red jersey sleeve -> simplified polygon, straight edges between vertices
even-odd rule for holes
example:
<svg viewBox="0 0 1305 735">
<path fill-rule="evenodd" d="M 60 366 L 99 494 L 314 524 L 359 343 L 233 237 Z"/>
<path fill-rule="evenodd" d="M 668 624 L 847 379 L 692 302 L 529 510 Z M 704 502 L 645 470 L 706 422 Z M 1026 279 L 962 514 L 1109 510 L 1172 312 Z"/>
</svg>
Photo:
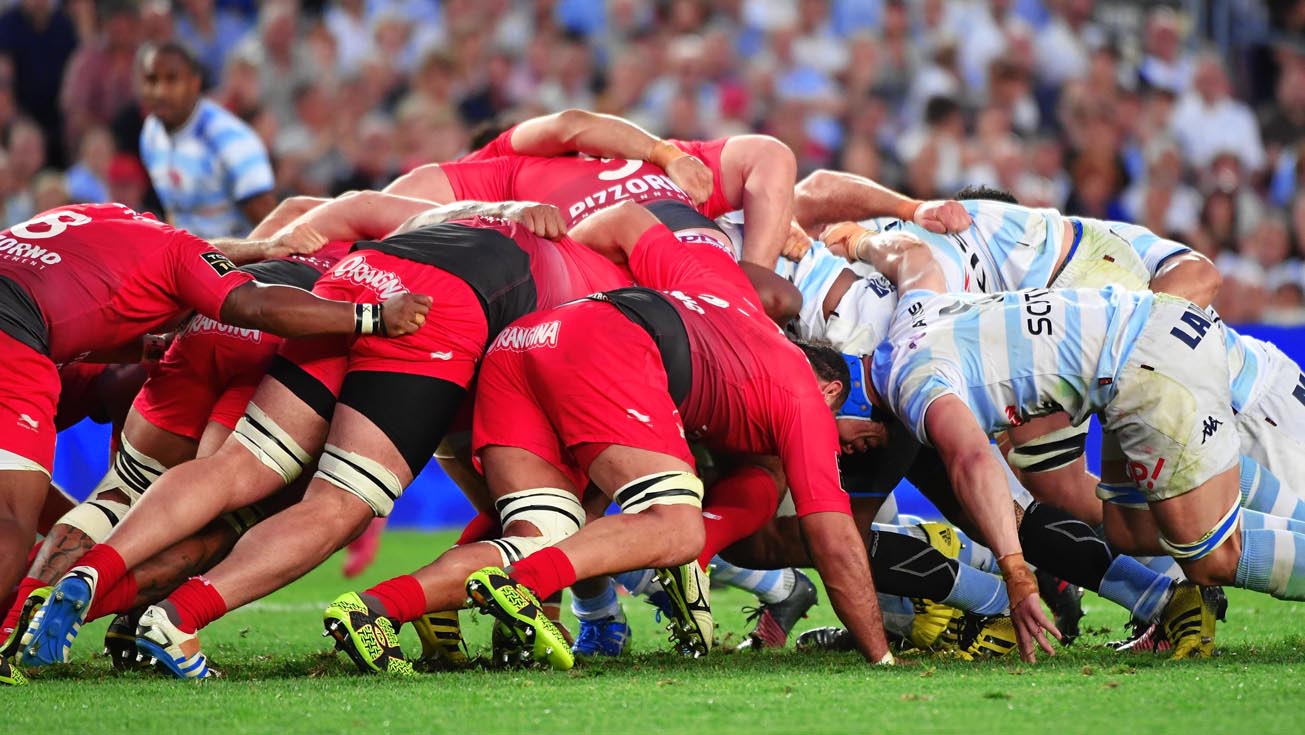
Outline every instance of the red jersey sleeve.
<svg viewBox="0 0 1305 735">
<path fill-rule="evenodd" d="M 724 192 L 721 164 L 723 149 L 729 138 L 723 138 L 709 141 L 691 141 L 671 139 L 667 141 L 684 152 L 697 157 L 710 169 L 713 175 L 713 190 L 708 200 L 698 207 L 699 211 L 707 217 L 714 219 L 738 208 L 731 205 Z"/>
<path fill-rule="evenodd" d="M 469 162 L 480 161 L 492 158 L 513 156 L 518 155 L 511 143 L 511 137 L 517 126 L 514 125 L 503 132 L 481 148 L 470 152 L 458 159 L 459 162 Z"/>
<path fill-rule="evenodd" d="M 179 303 L 193 308 L 202 314 L 219 321 L 222 304 L 231 291 L 240 286 L 253 281 L 252 276 L 240 270 L 223 254 L 201 239 L 183 231 L 177 231 L 169 250 L 169 268 L 164 280 L 164 286 L 170 295 Z"/>
<path fill-rule="evenodd" d="M 465 200 L 494 202 L 514 199 L 512 184 L 520 158 L 499 157 L 469 162 L 457 162 L 441 164 L 440 168 L 448 178 L 456 199 Z"/>
<path fill-rule="evenodd" d="M 784 399 L 785 408 L 777 411 L 778 417 L 775 423 L 777 447 L 798 517 L 821 512 L 851 513 L 849 495 L 842 489 L 838 466 L 839 447 L 837 427 L 832 413 L 814 390 L 799 390 L 792 392 L 780 387 L 776 393 Z"/>
<path fill-rule="evenodd" d="M 638 284 L 659 290 L 691 289 L 708 293 L 739 303 L 745 301 L 760 311 L 760 301 L 754 288 L 733 257 L 712 245 L 683 244 L 665 225 L 659 224 L 648 229 L 640 238 L 629 257 L 630 271 Z"/>
</svg>

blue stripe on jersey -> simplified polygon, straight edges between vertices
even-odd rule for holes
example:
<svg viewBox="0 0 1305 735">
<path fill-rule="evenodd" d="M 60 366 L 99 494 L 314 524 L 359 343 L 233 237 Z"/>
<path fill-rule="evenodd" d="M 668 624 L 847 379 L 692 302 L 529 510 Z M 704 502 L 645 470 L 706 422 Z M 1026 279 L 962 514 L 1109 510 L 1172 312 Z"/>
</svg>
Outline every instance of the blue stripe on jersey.
<svg viewBox="0 0 1305 735">
<path fill-rule="evenodd" d="M 1013 395 L 1012 404 L 1017 407 L 1027 407 L 1038 404 L 1038 388 L 1036 380 L 1036 362 L 1033 343 L 1023 328 L 1022 322 L 1024 315 L 1020 305 L 1025 294 L 1017 292 L 1006 295 L 1005 299 L 1004 322 L 1006 347 L 1009 370 L 1009 388 Z"/>
<path fill-rule="evenodd" d="M 1065 322 L 1064 327 L 1066 333 L 1057 346 L 1058 368 L 1062 376 L 1079 376 L 1085 374 L 1084 351 L 1075 346 L 1082 344 L 1082 311 L 1077 290 L 1064 289 L 1057 292 L 1066 300 Z M 1088 391 L 1092 390 L 1092 386 L 1087 386 Z"/>
<path fill-rule="evenodd" d="M 1230 385 L 1233 411 L 1241 412 L 1250 400 L 1262 371 L 1258 352 L 1253 349 L 1248 349 L 1243 337 L 1225 323 L 1225 340 L 1229 355 L 1229 365 L 1237 371 L 1231 376 Z"/>
<path fill-rule="evenodd" d="M 849 264 L 847 260 L 833 254 L 824 246 L 818 249 L 813 246 L 811 251 L 814 262 L 810 270 L 802 275 L 800 282 L 795 283 L 802 295 L 804 301 L 810 301 L 821 297 L 820 290 L 833 271 L 848 268 Z"/>
<path fill-rule="evenodd" d="M 986 426 L 992 421 L 1005 421 L 1005 407 L 997 405 L 990 397 L 985 387 L 988 382 L 985 372 L 984 355 L 981 339 L 980 320 L 981 312 L 975 309 L 958 316 L 955 320 L 955 328 L 951 335 L 956 354 L 960 357 L 961 363 L 959 367 L 967 387 L 967 402 L 982 424 Z"/>
</svg>

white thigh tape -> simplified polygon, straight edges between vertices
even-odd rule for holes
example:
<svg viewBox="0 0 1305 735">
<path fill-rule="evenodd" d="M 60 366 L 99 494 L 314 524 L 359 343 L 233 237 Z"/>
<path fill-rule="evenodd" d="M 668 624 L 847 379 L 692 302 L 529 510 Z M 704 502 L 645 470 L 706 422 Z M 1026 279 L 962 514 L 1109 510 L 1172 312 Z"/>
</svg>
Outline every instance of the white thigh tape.
<svg viewBox="0 0 1305 735">
<path fill-rule="evenodd" d="M 310 457 L 287 432 L 282 429 L 255 404 L 250 403 L 235 429 L 235 438 L 264 464 L 278 473 L 287 485 L 299 477 Z"/>
<path fill-rule="evenodd" d="M 1023 444 L 1015 445 L 1008 456 L 1010 466 L 1031 472 L 1048 472 L 1068 465 L 1084 454 L 1089 423 L 1085 421 L 1079 425 L 1061 428 L 1038 437 Z"/>
<path fill-rule="evenodd" d="M 160 462 L 138 450 L 133 446 L 124 431 L 121 437 L 119 450 L 115 455 L 109 470 L 94 491 L 92 495 L 97 495 L 102 491 L 116 489 L 126 493 L 133 503 L 167 470 Z"/>
<path fill-rule="evenodd" d="M 327 481 L 355 495 L 368 504 L 379 518 L 387 516 L 393 509 L 394 503 L 405 489 L 395 474 L 381 464 L 355 453 L 354 454 L 327 443 L 319 460 L 316 477 Z"/>
<path fill-rule="evenodd" d="M 656 505 L 674 505 L 683 504 L 701 508 L 704 491 L 703 484 L 698 477 L 690 473 L 676 471 L 645 476 L 632 481 L 621 488 L 614 494 L 614 499 L 624 513 L 637 513 Z"/>
<path fill-rule="evenodd" d="M 498 549 L 505 565 L 510 565 L 539 550 L 556 544 L 579 531 L 584 524 L 586 516 L 583 506 L 572 493 L 556 488 L 534 488 L 505 495 L 496 501 L 495 506 L 499 516 L 501 525 L 505 530 L 514 522 L 528 522 L 539 531 L 540 536 L 508 536 L 486 542 Z"/>
</svg>

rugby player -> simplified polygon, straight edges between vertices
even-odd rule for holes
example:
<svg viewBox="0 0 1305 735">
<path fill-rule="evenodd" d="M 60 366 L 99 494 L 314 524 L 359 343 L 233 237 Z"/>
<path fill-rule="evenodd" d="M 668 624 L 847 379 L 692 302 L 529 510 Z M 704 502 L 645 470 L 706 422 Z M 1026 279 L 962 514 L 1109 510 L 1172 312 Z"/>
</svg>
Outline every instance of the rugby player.
<svg viewBox="0 0 1305 735">
<path fill-rule="evenodd" d="M 867 259 L 903 290 L 887 340 L 874 352 L 872 402 L 895 412 L 920 440 L 938 448 L 960 503 L 969 512 L 1006 573 L 1024 564 L 1013 517 L 986 437 L 1037 416 L 1064 410 L 1079 424 L 1094 412 L 1118 440 L 1147 508 L 1106 514 L 1106 531 L 1113 547 L 1133 553 L 1166 554 L 1177 560 L 1190 580 L 1203 584 L 1233 584 L 1288 599 L 1305 598 L 1305 558 L 1293 553 L 1305 537 L 1285 530 L 1242 528 L 1237 464 L 1240 443 L 1232 431 L 1218 429 L 1233 421 L 1223 326 L 1191 302 L 1167 294 L 1129 293 L 1112 286 L 1099 291 L 1034 289 L 989 296 L 946 294 L 946 277 L 930 249 L 916 237 L 895 234 L 876 236 L 857 224 L 845 223 L 827 230 L 825 240 L 842 243 L 853 257 Z M 1210 655 L 1213 645 L 1213 620 L 1200 640 L 1176 646 L 1175 656 Z M 1037 632 L 1018 627 L 1022 648 Z M 1185 583 L 1175 595 L 1200 593 Z"/>
<path fill-rule="evenodd" d="M 237 327 L 257 328 L 286 337 L 384 331 L 396 337 L 412 331 L 424 320 L 429 298 L 403 293 L 381 308 L 326 300 L 295 288 L 258 286 L 227 257 L 202 240 L 117 204 L 69 206 L 50 210 L 4 231 L 0 246 L 0 342 L 7 357 L 0 383 L 0 560 L 0 589 L 9 590 L 21 577 L 28 550 L 34 542 L 36 521 L 49 485 L 54 448 L 54 420 L 59 388 L 56 364 L 80 359 L 97 351 L 118 348 L 173 323 L 190 309 Z M 0 677 L 16 682 L 20 676 L 5 661 Z"/>
<path fill-rule="evenodd" d="M 88 498 L 58 518 L 18 588 L 17 602 L 10 607 L 1 630 L 7 635 L 16 629 L 21 633 L 49 594 L 49 587 L 95 544 L 102 541 L 151 483 L 167 468 L 213 452 L 233 430 L 280 343 L 279 337 L 252 329 L 230 327 L 199 314 L 189 320 L 155 366 L 124 413 L 123 426 L 109 470 Z M 101 597 L 99 610 L 88 611 L 88 620 L 107 613 L 124 612 L 157 600 L 185 577 L 205 570 L 217 556 L 226 552 L 239 534 L 259 518 L 257 507 L 238 512 L 202 531 L 191 543 L 156 556 L 147 568 L 132 570 L 115 589 L 117 598 Z M 350 243 L 340 242 L 325 245 L 311 255 L 294 255 L 240 267 L 260 284 L 293 286 L 309 291 L 318 277 L 346 254 Z M 0 655 L 11 656 L 20 651 L 21 635 L 11 637 L 0 650 Z M 127 633 L 115 629 L 110 640 L 119 641 L 136 629 L 123 623 Z M 290 234 L 311 239 L 313 235 L 297 229 Z M 135 659 L 133 645 L 127 653 Z"/>
<path fill-rule="evenodd" d="M 555 208 L 524 203 L 461 203 L 412 217 L 386 239 L 355 243 L 352 254 L 316 283 L 314 292 L 369 300 L 421 288 L 441 293 L 436 324 L 395 341 L 326 339 L 287 342 L 257 390 L 235 432 L 212 456 L 186 463 L 164 473 L 127 519 L 62 579 L 31 625 L 33 638 L 24 656 L 37 662 L 62 661 L 90 603 L 120 582 L 128 569 L 220 515 L 256 502 L 295 480 L 320 451 L 317 470 L 302 501 L 256 525 L 206 577 L 193 578 L 143 614 L 137 633 L 137 647 L 180 678 L 201 678 L 210 674 L 195 631 L 229 611 L 295 580 L 363 530 L 373 517 L 387 515 L 407 484 L 423 468 L 460 407 L 484 349 L 507 323 L 541 304 L 547 306 L 627 280 L 608 260 L 572 241 L 549 242 L 538 234 L 558 236 L 564 230 Z M 395 206 L 366 208 L 357 216 L 363 220 L 397 211 Z M 328 204 L 305 213 L 303 222 L 321 221 Z M 397 390 L 406 398 L 400 405 L 390 399 Z M 395 666 L 411 672 L 409 663 L 395 660 Z M 532 221 L 535 232 L 528 231 L 521 222 Z"/>
<path fill-rule="evenodd" d="M 605 212 L 605 228 L 590 227 L 585 242 L 625 249 L 635 280 L 649 287 L 600 294 L 521 320 L 494 342 L 481 375 L 472 440 L 503 522 L 503 538 L 455 547 L 426 568 L 367 591 L 368 601 L 353 593 L 341 597 L 373 614 L 348 624 L 374 628 L 385 617 L 409 621 L 426 610 L 454 609 L 463 605 L 464 589 L 536 658 L 569 669 L 573 656 L 536 601 L 583 578 L 641 568 L 675 569 L 661 578 L 685 621 L 706 598 L 697 558 L 707 541 L 701 514 L 702 489 L 686 439 L 702 441 L 709 449 L 779 455 L 790 484 L 805 535 L 837 610 L 869 661 L 891 663 L 863 547 L 837 483 L 836 432 L 829 409 L 845 390 L 843 363 L 826 351 L 799 352 L 757 314 L 746 284 L 730 274 L 719 250 L 686 248 L 652 214 L 630 202 Z M 591 481 L 625 511 L 585 523 L 580 492 Z M 683 647 L 705 653 L 707 636 L 691 622 L 680 630 Z M 379 653 L 358 646 L 349 654 L 357 661 L 402 656 L 394 644 Z M 510 566 L 510 577 L 494 565 Z"/>
</svg>

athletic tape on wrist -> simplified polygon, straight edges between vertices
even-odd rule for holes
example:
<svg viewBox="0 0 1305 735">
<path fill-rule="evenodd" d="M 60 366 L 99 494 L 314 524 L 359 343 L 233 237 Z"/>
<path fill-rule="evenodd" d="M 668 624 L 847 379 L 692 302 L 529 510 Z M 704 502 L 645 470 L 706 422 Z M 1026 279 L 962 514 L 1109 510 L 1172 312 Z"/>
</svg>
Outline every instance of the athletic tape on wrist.
<svg viewBox="0 0 1305 735">
<path fill-rule="evenodd" d="M 381 334 L 384 330 L 381 318 L 382 304 L 358 303 L 355 306 L 355 335 L 362 335 Z"/>
<path fill-rule="evenodd" d="M 1012 607 L 1022 602 L 1029 596 L 1038 594 L 1037 584 L 1025 561 L 1022 553 L 1012 553 L 999 558 L 998 565 L 1001 570 L 1008 589 L 1008 598 Z"/>
</svg>

